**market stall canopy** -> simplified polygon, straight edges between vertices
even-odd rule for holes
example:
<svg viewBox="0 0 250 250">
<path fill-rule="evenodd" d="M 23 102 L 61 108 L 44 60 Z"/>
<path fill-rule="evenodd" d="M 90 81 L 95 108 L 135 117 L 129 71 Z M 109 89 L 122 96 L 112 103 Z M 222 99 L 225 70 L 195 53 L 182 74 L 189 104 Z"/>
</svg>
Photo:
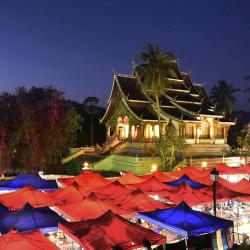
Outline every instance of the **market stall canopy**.
<svg viewBox="0 0 250 250">
<path fill-rule="evenodd" d="M 54 198 L 55 200 L 59 200 L 55 203 L 57 204 L 64 203 L 76 202 L 80 201 L 84 198 L 88 196 L 90 193 L 91 192 L 87 190 L 79 185 L 75 182 L 70 185 L 60 189 L 48 191 L 46 193 L 48 196 Z"/>
<path fill-rule="evenodd" d="M 220 229 L 232 227 L 233 225 L 233 221 L 222 219 L 208 214 L 193 210 L 184 202 L 183 202 L 174 208 L 170 208 L 168 209 L 142 213 L 138 213 L 138 217 L 158 226 L 164 228 L 184 237 L 194 236 L 215 231 Z"/>
<path fill-rule="evenodd" d="M 61 178 L 57 180 L 65 186 L 71 185 L 74 182 L 87 189 L 88 187 L 89 189 L 94 188 L 104 186 L 110 183 L 107 179 L 104 178 L 101 174 L 97 173 L 89 172 L 85 172 L 75 177 L 67 178 Z"/>
<path fill-rule="evenodd" d="M 174 180 L 177 179 L 173 177 L 172 174 L 173 173 L 163 172 L 162 172 L 158 170 L 154 172 L 154 173 L 146 175 L 140 176 L 140 178 L 142 178 L 146 180 L 152 177 L 155 177 L 158 181 L 163 182 L 169 182 Z"/>
<path fill-rule="evenodd" d="M 222 185 L 226 187 L 231 190 L 242 193 L 245 193 L 250 195 L 250 181 L 249 181 L 244 178 L 242 179 L 238 182 L 234 183 L 227 180 L 223 178 L 219 177 L 218 182 Z"/>
<path fill-rule="evenodd" d="M 250 174 L 250 167 L 248 165 L 244 166 L 236 167 L 229 167 L 227 164 L 223 163 L 219 163 L 221 164 L 217 164 L 215 167 L 221 176 L 222 174 L 227 175 L 244 174 Z"/>
<path fill-rule="evenodd" d="M 37 231 L 19 233 L 13 230 L 6 234 L 0 237 L 0 250 L 12 250 L 16 249 L 23 250 L 59 250 L 59 248 L 45 237 L 45 236 L 42 235 L 40 231 L 35 230 Z"/>
<path fill-rule="evenodd" d="M 10 231 L 11 229 L 15 228 L 18 232 L 40 229 L 48 228 L 53 228 L 53 230 L 51 229 L 53 231 L 57 227 L 59 222 L 62 223 L 66 221 L 60 216 L 52 210 L 47 207 L 39 208 L 34 208 L 29 204 L 27 203 L 21 210 L 15 211 L 10 212 L 5 214 L 0 214 L 0 232 L 2 233 L 6 233 Z"/>
<path fill-rule="evenodd" d="M 246 193 L 237 192 L 232 190 L 227 187 L 226 187 L 219 183 L 216 183 L 216 200 L 219 201 L 237 200 L 240 201 L 250 201 L 250 195 Z M 199 189 L 200 192 L 211 197 L 212 197 L 213 193 L 213 187 L 212 185 L 201 189 Z"/>
<path fill-rule="evenodd" d="M 209 203 L 213 201 L 213 197 L 212 195 L 210 196 L 204 193 L 201 193 L 199 190 L 193 189 L 187 184 L 184 181 L 179 187 L 174 190 L 170 191 L 167 196 L 163 197 L 169 200 L 175 204 L 178 204 L 183 201 L 187 203 L 188 205 L 193 206 Z"/>
<path fill-rule="evenodd" d="M 113 205 L 101 200 L 93 193 L 90 194 L 90 195 L 79 202 L 65 204 L 61 204 L 56 206 L 55 209 L 57 212 L 62 214 L 71 220 L 74 221 L 93 219 L 97 218 L 105 213 L 109 210 L 111 210 L 115 213 L 125 216 L 133 216 L 134 214 L 130 211 L 120 208 L 113 206 Z"/>
<path fill-rule="evenodd" d="M 26 186 L 16 191 L 8 193 L 2 194 L 0 194 L 0 202 L 4 205 L 12 210 L 16 210 L 20 209 L 27 203 L 31 204 L 33 207 L 37 207 L 52 206 L 56 203 L 55 199 L 48 196 L 44 193 L 41 191 L 35 189 L 31 186 Z"/>
<path fill-rule="evenodd" d="M 148 240 L 154 245 L 158 245 L 166 242 L 165 236 L 157 234 L 152 231 L 130 222 L 124 219 L 118 215 L 113 214 L 110 210 L 97 219 L 77 222 L 72 222 L 63 224 L 59 224 L 59 228 L 67 234 L 76 242 L 82 247 L 87 250 L 104 250 L 102 249 L 111 250 L 114 246 L 118 246 L 124 249 L 133 249 L 143 247 L 142 243 L 144 239 Z"/>
<path fill-rule="evenodd" d="M 37 189 L 44 190 L 51 190 L 56 189 L 58 188 L 57 184 L 55 180 L 46 180 L 40 177 L 40 175 L 36 173 L 23 173 L 25 174 L 21 174 L 17 175 L 14 179 L 0 181 L 0 190 L 15 190 L 23 187 L 27 185 L 29 185 Z"/>
<path fill-rule="evenodd" d="M 118 201 L 118 199 L 122 199 L 127 195 L 133 191 L 133 189 L 126 186 L 122 184 L 117 180 L 113 182 L 106 186 L 97 188 L 93 190 L 99 198 L 109 200 L 114 200 Z"/>
<path fill-rule="evenodd" d="M 163 209 L 169 206 L 153 199 L 139 189 L 136 189 L 131 193 L 127 195 L 124 199 L 117 204 L 117 206 L 130 211 L 137 212 L 153 211 L 159 209 Z"/>
<path fill-rule="evenodd" d="M 154 194 L 152 193 L 164 192 L 162 191 L 167 191 L 175 189 L 175 187 L 171 187 L 159 181 L 155 176 L 151 176 L 150 178 L 141 183 L 137 184 L 133 184 L 132 186 L 136 187 L 143 191 L 144 192 Z"/>
<path fill-rule="evenodd" d="M 166 184 L 170 186 L 177 187 L 184 183 L 187 183 L 190 187 L 194 189 L 198 189 L 206 187 L 207 185 L 201 183 L 193 180 L 188 177 L 187 175 L 183 175 L 182 177 L 178 179 L 171 182 L 166 182 Z"/>
<path fill-rule="evenodd" d="M 9 209 L 1 203 L 0 204 L 0 214 L 9 212 Z"/>
<path fill-rule="evenodd" d="M 130 172 L 126 173 L 120 177 L 118 179 L 120 183 L 128 185 L 131 184 L 135 184 L 140 183 L 146 180 L 144 180 L 144 179 L 137 176 Z"/>
</svg>

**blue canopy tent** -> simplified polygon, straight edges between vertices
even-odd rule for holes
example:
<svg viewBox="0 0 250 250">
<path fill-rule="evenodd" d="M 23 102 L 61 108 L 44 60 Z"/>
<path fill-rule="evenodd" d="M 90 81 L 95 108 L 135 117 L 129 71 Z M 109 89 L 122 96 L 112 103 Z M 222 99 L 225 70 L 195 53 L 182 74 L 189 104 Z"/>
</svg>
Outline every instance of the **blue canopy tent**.
<svg viewBox="0 0 250 250">
<path fill-rule="evenodd" d="M 26 173 L 18 175 L 14 178 L 9 180 L 0 181 L 0 190 L 15 190 L 23 187 L 27 185 L 31 185 L 33 187 L 37 189 L 44 190 L 51 190 L 56 189 L 58 188 L 57 184 L 55 180 L 46 180 L 40 177 L 40 175 L 36 173 Z"/>
<path fill-rule="evenodd" d="M 200 183 L 191 179 L 186 175 L 183 175 L 182 177 L 176 180 L 169 182 L 164 183 L 170 186 L 177 187 L 184 183 L 184 182 L 188 184 L 190 187 L 194 189 L 198 189 L 203 188 L 208 186 L 204 184 L 202 184 Z"/>
<path fill-rule="evenodd" d="M 65 221 L 64 219 L 55 212 L 47 207 L 37 208 L 33 208 L 30 204 L 26 203 L 26 205 L 20 210 L 4 214 L 0 214 L 0 230 L 1 234 L 9 232 L 11 229 L 15 228 L 18 232 L 40 229 L 46 229 L 50 228 L 50 231 L 54 231 L 57 230 L 58 223 L 64 223 Z"/>
<path fill-rule="evenodd" d="M 1 203 L 0 204 L 0 214 L 7 213 L 9 212 L 9 209 Z"/>
<path fill-rule="evenodd" d="M 158 210 L 151 212 L 138 213 L 138 217 L 158 226 L 173 232 L 184 237 L 196 236 L 201 234 L 208 233 L 221 229 L 233 227 L 233 221 L 223 219 L 201 212 L 193 210 L 184 202 L 183 202 L 174 208 L 171 208 L 162 210 Z"/>
</svg>

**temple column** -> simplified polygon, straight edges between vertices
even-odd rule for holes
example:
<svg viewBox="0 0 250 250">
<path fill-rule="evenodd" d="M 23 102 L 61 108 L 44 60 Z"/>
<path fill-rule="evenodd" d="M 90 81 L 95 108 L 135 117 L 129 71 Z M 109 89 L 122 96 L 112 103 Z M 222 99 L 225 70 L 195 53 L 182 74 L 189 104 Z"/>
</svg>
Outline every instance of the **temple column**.
<svg viewBox="0 0 250 250">
<path fill-rule="evenodd" d="M 214 132 L 213 121 L 210 122 L 210 127 L 209 131 L 210 135 L 210 143 L 213 144 L 214 142 Z"/>
<path fill-rule="evenodd" d="M 226 125 L 223 126 L 224 132 L 223 130 L 224 136 L 224 142 L 226 145 L 227 141 L 227 129 Z"/>
<path fill-rule="evenodd" d="M 197 143 L 197 124 L 194 124 L 193 128 L 194 130 L 194 141 L 196 145 Z"/>
<path fill-rule="evenodd" d="M 144 142 L 144 128 L 145 126 L 143 122 L 140 124 L 140 142 Z"/>
</svg>

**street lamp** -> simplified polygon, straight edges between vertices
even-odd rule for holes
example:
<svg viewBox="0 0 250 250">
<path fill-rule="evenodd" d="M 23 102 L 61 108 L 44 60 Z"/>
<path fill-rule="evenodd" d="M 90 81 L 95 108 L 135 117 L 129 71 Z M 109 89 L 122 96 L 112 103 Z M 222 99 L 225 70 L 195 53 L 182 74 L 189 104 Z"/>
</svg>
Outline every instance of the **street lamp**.
<svg viewBox="0 0 250 250">
<path fill-rule="evenodd" d="M 213 184 L 213 195 L 214 211 L 214 216 L 216 216 L 216 184 L 218 180 L 219 174 L 219 172 L 215 169 L 217 168 L 213 168 L 213 169 L 210 173 L 210 179 L 212 180 Z"/>
</svg>

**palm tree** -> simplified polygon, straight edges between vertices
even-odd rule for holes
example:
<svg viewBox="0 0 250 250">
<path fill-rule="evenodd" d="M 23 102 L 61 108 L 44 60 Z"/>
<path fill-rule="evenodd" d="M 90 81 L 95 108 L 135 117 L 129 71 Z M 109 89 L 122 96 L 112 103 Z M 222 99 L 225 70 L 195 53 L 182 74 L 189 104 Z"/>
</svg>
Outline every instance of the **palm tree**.
<svg viewBox="0 0 250 250">
<path fill-rule="evenodd" d="M 213 87 L 211 90 L 210 97 L 212 102 L 215 106 L 215 110 L 219 113 L 223 114 L 226 117 L 228 117 L 232 112 L 234 108 L 236 101 L 236 97 L 235 99 L 234 93 L 235 93 L 241 90 L 239 89 L 234 87 L 233 85 L 229 84 L 224 80 L 219 80 L 218 83 L 218 85 Z"/>
<path fill-rule="evenodd" d="M 83 102 L 83 103 L 85 107 L 85 111 L 89 114 L 90 118 L 90 122 L 91 136 L 91 146 L 93 146 L 93 117 L 97 112 L 97 106 L 99 102 L 99 99 L 96 97 L 86 97 Z"/>
<path fill-rule="evenodd" d="M 144 47 L 144 51 L 140 53 L 137 57 L 137 61 L 139 65 L 135 68 L 135 72 L 136 76 L 146 90 L 152 91 L 156 104 L 158 120 L 159 127 L 159 131 L 160 139 L 162 134 L 161 129 L 160 106 L 159 97 L 163 94 L 165 90 L 169 85 L 167 77 L 177 78 L 176 74 L 172 68 L 171 70 L 171 63 L 175 58 L 173 54 L 165 51 L 161 49 L 157 46 L 154 46 L 150 44 L 146 44 Z"/>
<path fill-rule="evenodd" d="M 244 80 L 250 81 L 250 75 L 248 75 L 244 77 Z M 243 90 L 245 91 L 242 92 L 246 93 L 250 92 L 250 87 L 249 87 Z M 250 98 L 248 98 L 248 102 L 250 103 Z"/>
</svg>

